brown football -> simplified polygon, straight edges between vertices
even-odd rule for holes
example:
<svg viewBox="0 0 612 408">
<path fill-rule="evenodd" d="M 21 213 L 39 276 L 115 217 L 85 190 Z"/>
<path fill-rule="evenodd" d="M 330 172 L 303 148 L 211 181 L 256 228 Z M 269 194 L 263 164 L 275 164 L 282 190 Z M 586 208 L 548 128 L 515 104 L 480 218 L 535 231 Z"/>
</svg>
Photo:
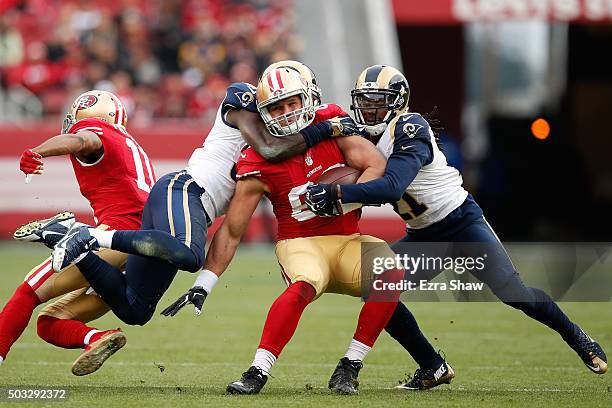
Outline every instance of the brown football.
<svg viewBox="0 0 612 408">
<path fill-rule="evenodd" d="M 334 184 L 355 184 L 360 176 L 361 172 L 353 168 L 346 166 L 329 169 L 318 178 L 317 182 L 321 183 Z"/>
</svg>

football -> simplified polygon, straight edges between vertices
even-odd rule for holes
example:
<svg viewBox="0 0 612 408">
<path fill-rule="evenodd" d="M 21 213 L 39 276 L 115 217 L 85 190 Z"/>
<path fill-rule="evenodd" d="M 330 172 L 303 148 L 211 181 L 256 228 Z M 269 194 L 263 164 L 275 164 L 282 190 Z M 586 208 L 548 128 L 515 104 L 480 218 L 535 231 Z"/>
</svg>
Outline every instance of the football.
<svg viewBox="0 0 612 408">
<path fill-rule="evenodd" d="M 332 184 L 355 184 L 360 176 L 361 172 L 355 169 L 348 166 L 344 166 L 342 167 L 337 167 L 330 169 L 325 172 L 318 178 L 317 182 L 321 183 Z"/>
</svg>

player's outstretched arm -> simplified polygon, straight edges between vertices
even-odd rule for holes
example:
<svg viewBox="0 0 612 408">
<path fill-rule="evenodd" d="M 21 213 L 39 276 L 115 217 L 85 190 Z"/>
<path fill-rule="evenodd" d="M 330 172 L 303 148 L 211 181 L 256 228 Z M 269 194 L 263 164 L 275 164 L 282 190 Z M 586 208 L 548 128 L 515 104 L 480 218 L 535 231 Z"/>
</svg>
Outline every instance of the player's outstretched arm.
<svg viewBox="0 0 612 408">
<path fill-rule="evenodd" d="M 235 254 L 237 247 L 260 200 L 265 191 L 265 184 L 254 178 L 247 178 L 237 183 L 236 191 L 233 197 L 223 222 L 213 237 L 205 262 L 204 269 L 197 278 L 192 288 L 163 310 L 161 314 L 167 316 L 173 316 L 187 304 L 193 304 L 197 315 L 201 314 L 203 304 L 219 276 L 225 271 Z"/>
<path fill-rule="evenodd" d="M 99 137 L 94 133 L 90 131 L 80 131 L 76 133 L 62 134 L 52 137 L 33 149 L 27 149 L 22 154 L 20 162 L 20 169 L 26 174 L 42 174 L 44 171 L 43 157 L 58 156 L 70 154 L 74 155 L 80 160 L 84 162 L 91 162 L 96 160 L 103 154 L 103 144 Z"/>
<path fill-rule="evenodd" d="M 261 119 L 260 115 L 246 110 L 231 110 L 227 115 L 227 120 L 238 127 L 245 141 L 251 146 L 266 160 L 273 163 L 281 162 L 291 157 L 304 152 L 309 148 L 322 141 L 332 137 L 351 135 L 358 132 L 358 127 L 350 117 L 337 117 L 311 125 L 304 129 L 300 133 L 281 137 L 276 137 L 270 133 Z"/>
<path fill-rule="evenodd" d="M 400 200 L 406 189 L 413 181 L 422 167 L 431 163 L 433 159 L 432 136 L 429 125 L 421 115 L 409 113 L 402 116 L 393 127 L 394 134 L 392 152 L 388 160 L 383 177 L 372 180 L 366 183 L 341 186 L 342 203 L 361 203 L 365 205 L 375 205 L 396 202 Z"/>
</svg>

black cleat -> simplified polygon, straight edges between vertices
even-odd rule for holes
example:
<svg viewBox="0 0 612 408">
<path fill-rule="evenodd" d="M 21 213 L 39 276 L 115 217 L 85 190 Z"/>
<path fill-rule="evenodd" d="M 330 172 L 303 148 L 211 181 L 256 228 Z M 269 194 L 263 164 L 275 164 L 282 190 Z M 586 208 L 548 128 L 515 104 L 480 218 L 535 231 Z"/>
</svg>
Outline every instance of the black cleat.
<svg viewBox="0 0 612 408">
<path fill-rule="evenodd" d="M 395 387 L 396 389 L 411 390 L 426 390 L 442 384 L 450 384 L 455 375 L 453 369 L 444 361 L 440 365 L 427 369 L 417 369 L 410 381 L 399 385 Z"/>
<path fill-rule="evenodd" d="M 100 249 L 97 241 L 89 232 L 89 226 L 79 223 L 75 223 L 66 233 L 66 234 L 56 245 L 53 250 L 52 257 L 52 264 L 53 268 L 57 273 L 72 263 L 75 263 L 84 257 L 87 252 Z"/>
<path fill-rule="evenodd" d="M 19 241 L 36 242 L 40 242 L 52 250 L 57 243 L 66 233 L 71 226 L 75 223 L 75 215 L 71 212 L 65 211 L 47 219 L 32 221 L 19 227 L 13 234 L 13 238 Z"/>
<path fill-rule="evenodd" d="M 363 366 L 362 361 L 350 361 L 347 357 L 343 357 L 339 362 L 328 383 L 328 388 L 333 391 L 340 394 L 357 394 L 358 390 L 359 382 L 357 378 L 360 370 Z"/>
<path fill-rule="evenodd" d="M 608 368 L 606 355 L 601 346 L 583 331 L 580 328 L 580 333 L 575 342 L 570 344 L 570 346 L 579 356 L 587 367 L 596 374 L 602 374 L 606 373 Z"/>
<path fill-rule="evenodd" d="M 268 378 L 261 369 L 254 366 L 251 366 L 247 371 L 243 373 L 240 380 L 232 382 L 227 386 L 226 391 L 230 394 L 258 394 L 266 383 Z"/>
</svg>

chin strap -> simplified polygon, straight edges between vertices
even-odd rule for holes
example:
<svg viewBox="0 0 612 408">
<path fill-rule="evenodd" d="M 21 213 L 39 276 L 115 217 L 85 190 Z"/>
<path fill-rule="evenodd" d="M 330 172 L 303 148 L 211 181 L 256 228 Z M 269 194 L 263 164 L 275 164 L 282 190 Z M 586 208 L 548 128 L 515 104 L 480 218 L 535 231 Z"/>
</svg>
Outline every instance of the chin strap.
<svg viewBox="0 0 612 408">
<path fill-rule="evenodd" d="M 383 134 L 387 127 L 387 123 L 384 122 L 376 125 L 365 125 L 364 127 L 365 131 L 373 137 L 377 137 Z"/>
</svg>

